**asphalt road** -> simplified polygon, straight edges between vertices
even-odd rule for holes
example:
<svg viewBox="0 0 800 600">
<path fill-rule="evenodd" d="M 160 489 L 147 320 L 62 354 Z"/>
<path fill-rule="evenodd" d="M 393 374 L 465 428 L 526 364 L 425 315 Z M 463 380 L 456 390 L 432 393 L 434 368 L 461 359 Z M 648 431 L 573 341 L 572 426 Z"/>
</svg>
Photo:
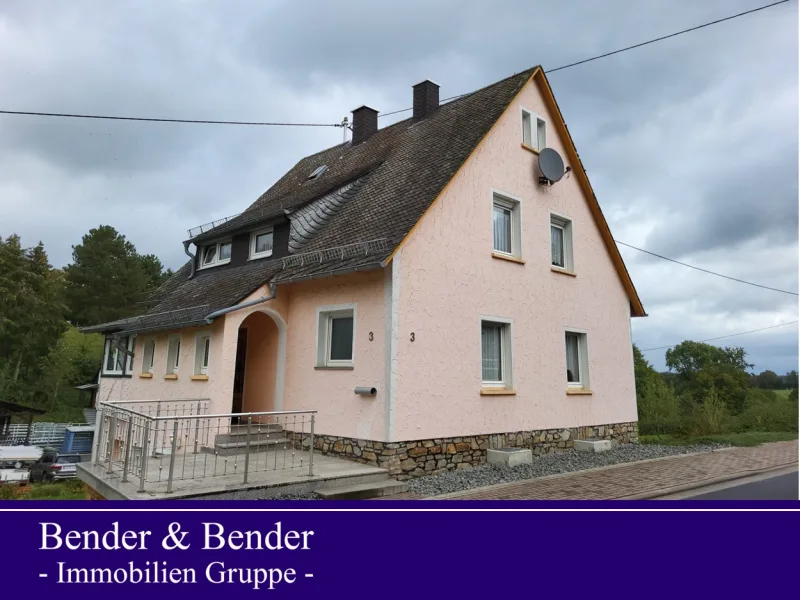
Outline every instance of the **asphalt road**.
<svg viewBox="0 0 800 600">
<path fill-rule="evenodd" d="M 795 472 L 723 489 L 685 498 L 693 500 L 798 500 L 798 471 Z"/>
</svg>

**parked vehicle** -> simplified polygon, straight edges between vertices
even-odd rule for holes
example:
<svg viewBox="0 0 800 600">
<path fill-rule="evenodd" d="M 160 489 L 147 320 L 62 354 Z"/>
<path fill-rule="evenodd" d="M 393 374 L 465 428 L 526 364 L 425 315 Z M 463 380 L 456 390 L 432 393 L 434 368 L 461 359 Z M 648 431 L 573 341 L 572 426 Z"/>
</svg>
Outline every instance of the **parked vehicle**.
<svg viewBox="0 0 800 600">
<path fill-rule="evenodd" d="M 76 464 L 82 461 L 81 455 L 77 454 L 63 454 L 51 449 L 46 449 L 39 460 L 31 466 L 28 481 L 32 483 L 39 482 L 52 482 L 77 478 L 77 469 Z"/>
<path fill-rule="evenodd" d="M 0 484 L 5 483 L 26 483 L 29 479 L 29 467 L 41 458 L 43 452 L 42 448 L 37 446 L 0 446 Z"/>
</svg>

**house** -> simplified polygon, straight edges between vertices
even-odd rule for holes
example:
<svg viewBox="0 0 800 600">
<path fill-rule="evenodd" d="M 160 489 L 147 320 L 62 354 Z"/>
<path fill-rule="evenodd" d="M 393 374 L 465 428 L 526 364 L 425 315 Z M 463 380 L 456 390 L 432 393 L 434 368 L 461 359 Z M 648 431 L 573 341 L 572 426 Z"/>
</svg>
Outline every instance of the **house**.
<svg viewBox="0 0 800 600">
<path fill-rule="evenodd" d="M 488 447 L 527 446 L 537 455 L 571 447 L 574 439 L 596 437 L 626 442 L 637 439 L 637 424 L 630 318 L 647 316 L 597 201 L 542 68 L 535 67 L 445 104 L 439 103 L 439 86 L 428 80 L 413 86 L 413 117 L 379 129 L 378 111 L 365 105 L 353 111 L 352 140 L 302 159 L 243 213 L 192 229 L 183 245 L 191 260 L 157 291 L 146 314 L 88 328 L 108 336 L 97 400 L 207 398 L 214 414 L 316 409 L 316 450 L 385 467 L 400 479 L 483 463 Z M 544 148 L 555 149 L 569 169 L 559 182 L 542 180 L 538 157 Z"/>
</svg>

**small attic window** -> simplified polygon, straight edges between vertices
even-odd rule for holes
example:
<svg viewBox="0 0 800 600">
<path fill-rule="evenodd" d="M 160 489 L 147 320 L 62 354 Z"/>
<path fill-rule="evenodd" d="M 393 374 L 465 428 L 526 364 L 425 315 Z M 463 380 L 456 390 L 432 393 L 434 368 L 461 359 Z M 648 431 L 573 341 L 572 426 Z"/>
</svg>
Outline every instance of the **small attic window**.
<svg viewBox="0 0 800 600">
<path fill-rule="evenodd" d="M 312 180 L 317 178 L 319 177 L 326 172 L 328 168 L 327 165 L 322 165 L 318 167 L 308 176 L 308 180 Z"/>
</svg>

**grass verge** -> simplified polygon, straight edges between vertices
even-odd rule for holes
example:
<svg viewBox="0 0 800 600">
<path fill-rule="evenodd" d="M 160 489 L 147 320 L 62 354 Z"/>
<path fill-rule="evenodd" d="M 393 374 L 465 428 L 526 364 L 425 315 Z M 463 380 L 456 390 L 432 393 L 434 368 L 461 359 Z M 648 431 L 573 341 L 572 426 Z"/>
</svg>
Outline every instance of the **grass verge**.
<svg viewBox="0 0 800 600">
<path fill-rule="evenodd" d="M 21 485 L 15 484 L 4 484 L 0 486 L 0 500 L 81 500 L 88 499 L 87 489 L 84 483 L 78 480 L 54 483 L 32 484 Z"/>
<path fill-rule="evenodd" d="M 671 435 L 647 435 L 639 436 L 640 443 L 676 446 L 708 443 L 729 444 L 735 446 L 757 446 L 765 443 L 796 440 L 798 436 L 798 432 L 766 432 L 753 431 L 748 432 L 721 434 L 692 437 L 683 437 Z"/>
</svg>

